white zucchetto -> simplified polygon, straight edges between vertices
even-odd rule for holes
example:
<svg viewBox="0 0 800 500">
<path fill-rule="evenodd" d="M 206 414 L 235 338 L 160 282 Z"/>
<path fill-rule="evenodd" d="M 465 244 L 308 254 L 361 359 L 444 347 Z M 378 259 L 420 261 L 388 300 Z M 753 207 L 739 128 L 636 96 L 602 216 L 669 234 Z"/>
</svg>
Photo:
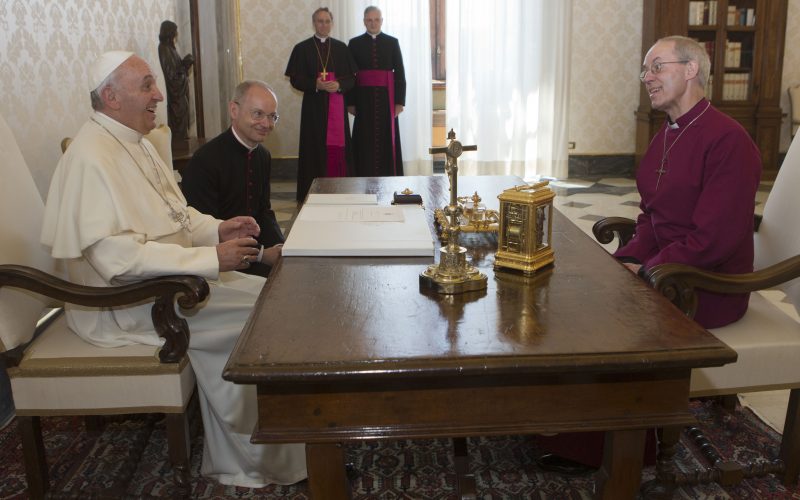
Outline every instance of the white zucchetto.
<svg viewBox="0 0 800 500">
<path fill-rule="evenodd" d="M 108 51 L 99 56 L 89 67 L 89 92 L 96 90 L 105 79 L 118 67 L 125 61 L 135 53 L 128 51 Z"/>
</svg>

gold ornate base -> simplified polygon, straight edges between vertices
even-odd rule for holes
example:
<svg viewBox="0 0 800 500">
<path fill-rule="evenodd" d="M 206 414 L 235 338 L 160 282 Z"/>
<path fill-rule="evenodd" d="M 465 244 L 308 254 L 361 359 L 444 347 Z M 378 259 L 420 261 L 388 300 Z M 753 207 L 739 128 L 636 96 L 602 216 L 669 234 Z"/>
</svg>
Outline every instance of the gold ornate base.
<svg viewBox="0 0 800 500">
<path fill-rule="evenodd" d="M 430 265 L 419 277 L 420 289 L 433 291 L 443 294 L 458 294 L 467 292 L 483 290 L 487 288 L 488 284 L 487 276 L 466 263 L 466 249 L 462 247 L 456 247 L 456 251 L 451 251 L 449 247 L 441 247 L 440 252 L 440 264 Z"/>
<path fill-rule="evenodd" d="M 495 270 L 510 270 L 519 271 L 527 276 L 531 276 L 535 274 L 537 270 L 550 265 L 554 263 L 554 252 L 550 248 L 538 252 L 531 257 L 510 252 L 502 251 L 498 251 L 495 256 Z"/>
</svg>

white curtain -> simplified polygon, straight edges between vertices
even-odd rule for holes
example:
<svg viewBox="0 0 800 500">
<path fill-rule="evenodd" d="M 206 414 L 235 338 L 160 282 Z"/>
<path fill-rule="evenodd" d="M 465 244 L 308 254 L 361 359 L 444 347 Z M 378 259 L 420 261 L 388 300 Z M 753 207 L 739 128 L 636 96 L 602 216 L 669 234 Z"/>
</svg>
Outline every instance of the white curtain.
<svg viewBox="0 0 800 500">
<path fill-rule="evenodd" d="M 458 140 L 466 145 L 477 144 L 478 151 L 464 153 L 459 159 L 459 172 L 469 175 L 517 175 L 529 180 L 545 177 L 567 178 L 567 132 L 570 38 L 572 0 L 503 0 L 492 2 L 477 0 L 448 0 L 446 7 L 446 66 L 447 77 L 446 103 L 447 129 L 454 129 Z"/>
<path fill-rule="evenodd" d="M 331 0 L 319 2 L 329 7 L 334 16 L 332 36 L 346 43 L 352 38 L 365 32 L 363 21 L 363 10 L 370 5 L 374 5 L 381 9 L 384 21 L 382 31 L 398 39 L 401 47 L 407 83 L 406 102 L 404 111 L 399 117 L 399 124 L 405 175 L 430 175 L 432 171 L 432 158 L 428 153 L 432 136 L 432 88 L 429 13 L 429 0 Z"/>
</svg>

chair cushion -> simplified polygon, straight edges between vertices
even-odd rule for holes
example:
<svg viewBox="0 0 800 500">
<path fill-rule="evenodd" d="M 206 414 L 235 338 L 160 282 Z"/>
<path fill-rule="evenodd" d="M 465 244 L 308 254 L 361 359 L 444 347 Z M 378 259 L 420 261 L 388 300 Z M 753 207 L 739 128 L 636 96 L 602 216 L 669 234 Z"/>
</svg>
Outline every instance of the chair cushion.
<svg viewBox="0 0 800 500">
<path fill-rule="evenodd" d="M 693 397 L 699 396 L 728 394 L 785 388 L 800 387 L 800 324 L 758 293 L 752 293 L 747 313 L 741 320 L 725 327 L 709 330 L 719 339 L 738 352 L 738 361 L 719 367 L 696 369 L 692 371 L 690 392 Z"/>
<path fill-rule="evenodd" d="M 5 120 L 0 115 L 0 188 L 0 236 L 2 240 L 0 247 L 0 264 L 20 264 L 32 266 L 52 274 L 54 266 L 49 254 L 39 241 L 44 207 L 41 196 L 36 187 L 11 130 Z M 4 287 L 0 289 L 0 351 L 10 349 L 28 341 L 33 334 L 36 323 L 48 302 L 36 295 L 21 290 Z"/>
<path fill-rule="evenodd" d="M 113 348 L 98 347 L 84 341 L 69 329 L 63 315 L 47 328 L 28 348 L 19 366 L 9 369 L 15 406 L 19 415 L 100 414 L 159 412 L 176 413 L 184 409 L 195 385 L 195 377 L 187 357 L 175 364 L 159 363 L 157 346 L 135 345 Z"/>
<path fill-rule="evenodd" d="M 754 236 L 755 250 L 755 269 L 761 269 L 800 254 L 800 231 L 795 230 L 797 226 L 796 219 L 800 209 L 800 196 L 797 196 L 796 187 L 800 185 L 800 139 L 796 138 L 791 144 L 764 207 L 762 222 Z M 791 281 L 780 286 L 800 313 L 800 278 Z"/>
</svg>

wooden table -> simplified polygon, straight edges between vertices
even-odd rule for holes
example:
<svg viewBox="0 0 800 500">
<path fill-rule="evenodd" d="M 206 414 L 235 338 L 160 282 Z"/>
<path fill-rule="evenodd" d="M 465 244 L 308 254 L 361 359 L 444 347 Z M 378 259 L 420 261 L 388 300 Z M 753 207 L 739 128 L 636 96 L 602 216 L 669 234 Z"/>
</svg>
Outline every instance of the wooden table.
<svg viewBox="0 0 800 500">
<path fill-rule="evenodd" d="M 419 258 L 283 258 L 270 277 L 226 367 L 223 378 L 239 383 L 257 384 L 259 419 L 252 441 L 268 443 L 306 442 L 310 492 L 316 498 L 349 498 L 341 441 L 368 439 L 403 439 L 607 430 L 603 468 L 598 472 L 597 497 L 617 500 L 634 497 L 639 487 L 646 428 L 684 425 L 694 421 L 687 408 L 691 368 L 726 364 L 736 359 L 736 353 L 686 317 L 627 270 L 556 209 L 553 221 L 554 266 L 529 279 L 492 271 L 496 237 L 476 234 L 467 239 L 472 260 L 489 278 L 486 292 L 452 296 L 420 293 L 417 277 L 432 260 Z M 310 192 L 377 193 L 380 203 L 389 203 L 393 191 L 408 187 L 422 194 L 427 212 L 446 203 L 449 188 L 445 177 L 317 179 Z M 497 193 L 520 182 L 516 177 L 460 177 L 460 195 L 470 194 L 477 189 L 489 208 L 497 208 Z M 457 458 L 457 466 L 463 474 L 464 461 Z"/>
</svg>

